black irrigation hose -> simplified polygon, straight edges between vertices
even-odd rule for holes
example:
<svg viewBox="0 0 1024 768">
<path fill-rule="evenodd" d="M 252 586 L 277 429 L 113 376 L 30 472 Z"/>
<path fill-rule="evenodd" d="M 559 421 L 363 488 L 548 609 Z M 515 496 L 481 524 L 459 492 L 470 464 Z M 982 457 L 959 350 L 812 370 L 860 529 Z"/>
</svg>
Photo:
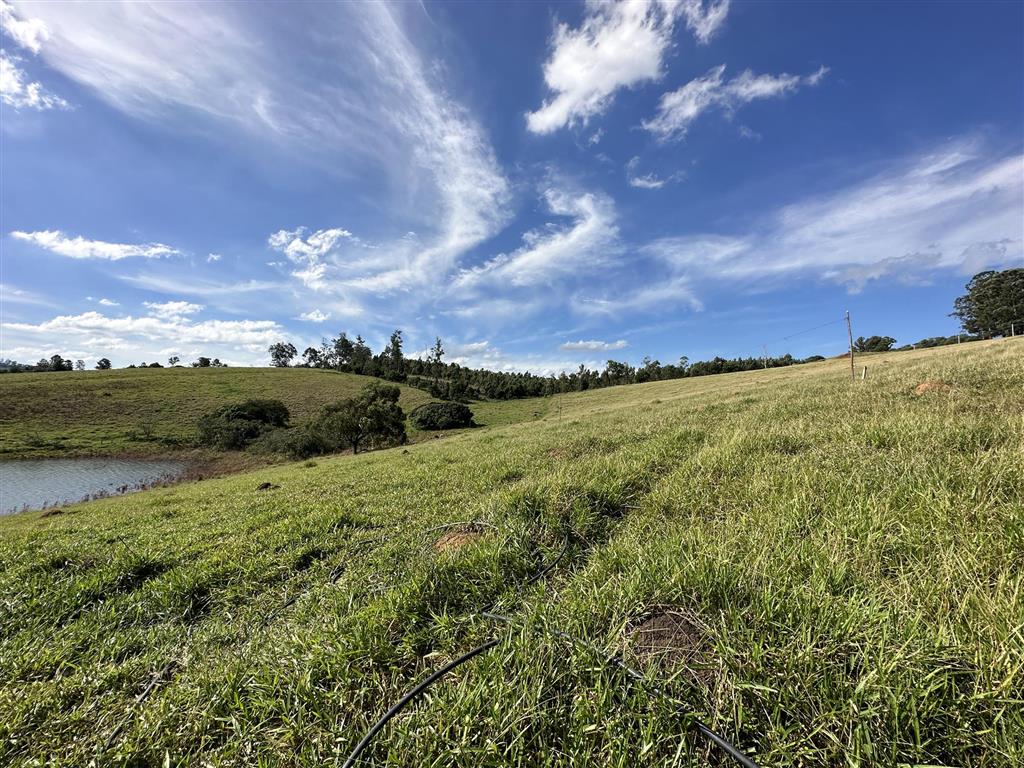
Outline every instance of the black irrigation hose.
<svg viewBox="0 0 1024 768">
<path fill-rule="evenodd" d="M 501 640 L 493 639 L 486 643 L 476 647 L 454 660 L 425 679 L 393 705 L 384 716 L 380 718 L 354 749 L 345 762 L 342 768 L 352 768 L 359 756 L 367 747 L 378 732 L 414 698 L 447 673 L 478 655 L 496 646 Z"/>
<path fill-rule="evenodd" d="M 642 673 L 626 664 L 617 658 L 606 654 L 590 643 L 560 630 L 554 629 L 544 629 L 549 633 L 563 638 L 600 656 L 607 665 L 615 666 L 626 673 L 631 678 L 641 683 L 651 691 L 663 698 L 677 704 L 682 703 L 659 686 L 650 683 Z M 759 768 L 759 766 L 730 743 L 695 717 L 694 723 L 698 732 L 718 747 L 745 768 Z M 511 617 L 484 611 L 481 615 L 487 618 L 512 625 L 516 623 Z"/>
</svg>

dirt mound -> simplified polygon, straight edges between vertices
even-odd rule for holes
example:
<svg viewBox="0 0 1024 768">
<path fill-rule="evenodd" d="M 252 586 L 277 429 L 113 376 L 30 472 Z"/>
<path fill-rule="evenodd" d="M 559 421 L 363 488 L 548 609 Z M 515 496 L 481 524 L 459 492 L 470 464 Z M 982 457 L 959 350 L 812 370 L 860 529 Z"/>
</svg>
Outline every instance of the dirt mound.
<svg viewBox="0 0 1024 768">
<path fill-rule="evenodd" d="M 668 668 L 684 666 L 690 678 L 708 688 L 713 681 L 714 661 L 704 628 L 693 619 L 677 609 L 656 609 L 627 626 L 625 633 L 626 648 L 633 658 L 644 665 L 656 665 Z"/>
<path fill-rule="evenodd" d="M 947 392 L 952 389 L 952 385 L 940 380 L 926 380 L 915 387 L 913 391 L 914 395 L 922 395 L 931 392 Z"/>
<path fill-rule="evenodd" d="M 457 551 L 466 546 L 482 538 L 483 532 L 479 528 L 468 527 L 467 528 L 455 529 L 449 531 L 436 540 L 433 546 L 436 552 L 446 552 Z"/>
</svg>

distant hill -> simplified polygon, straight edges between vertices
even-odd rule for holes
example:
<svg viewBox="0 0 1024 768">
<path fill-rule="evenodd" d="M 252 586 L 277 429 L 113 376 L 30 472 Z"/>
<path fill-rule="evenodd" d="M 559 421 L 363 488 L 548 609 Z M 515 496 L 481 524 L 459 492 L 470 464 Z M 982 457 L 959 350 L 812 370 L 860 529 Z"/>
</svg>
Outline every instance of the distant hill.
<svg viewBox="0 0 1024 768">
<path fill-rule="evenodd" d="M 291 412 L 293 422 L 301 421 L 329 402 L 350 397 L 376 378 L 309 368 L 142 368 L 79 372 L 22 373 L 0 376 L 0 458 L 161 453 L 187 443 L 194 433 L 197 418 L 221 405 L 251 398 L 273 398 L 282 400 Z M 406 411 L 433 399 L 423 391 L 403 386 L 400 403 Z"/>
</svg>

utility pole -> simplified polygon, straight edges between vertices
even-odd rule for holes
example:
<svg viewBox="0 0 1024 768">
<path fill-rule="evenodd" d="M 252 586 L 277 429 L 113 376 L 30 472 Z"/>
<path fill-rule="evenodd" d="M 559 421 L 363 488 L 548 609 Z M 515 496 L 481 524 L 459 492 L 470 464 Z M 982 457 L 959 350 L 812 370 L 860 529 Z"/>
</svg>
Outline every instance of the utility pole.
<svg viewBox="0 0 1024 768">
<path fill-rule="evenodd" d="M 848 309 L 845 313 L 845 319 L 848 331 L 850 364 L 851 376 L 851 381 L 855 383 L 856 379 L 854 361 L 854 350 L 852 332 L 852 326 Z"/>
</svg>

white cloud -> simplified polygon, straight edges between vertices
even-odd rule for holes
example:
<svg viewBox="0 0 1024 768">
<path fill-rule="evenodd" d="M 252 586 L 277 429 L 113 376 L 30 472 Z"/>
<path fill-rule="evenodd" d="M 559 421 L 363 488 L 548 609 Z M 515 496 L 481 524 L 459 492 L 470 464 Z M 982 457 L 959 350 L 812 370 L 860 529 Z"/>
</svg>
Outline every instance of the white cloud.
<svg viewBox="0 0 1024 768">
<path fill-rule="evenodd" d="M 118 275 L 119 279 L 144 289 L 166 294 L 186 295 L 210 297 L 228 298 L 242 294 L 261 292 L 280 291 L 284 286 L 282 282 L 252 280 L 230 283 L 202 280 L 190 277 L 185 279 L 149 274 L 138 274 L 136 275 Z"/>
<path fill-rule="evenodd" d="M 196 304 L 185 301 L 171 301 L 162 303 L 150 302 L 143 302 L 144 306 L 149 310 L 149 314 L 160 318 L 171 319 L 179 319 L 185 316 L 197 313 L 204 309 L 203 305 Z"/>
<path fill-rule="evenodd" d="M 562 217 L 571 217 L 572 224 L 560 227 L 552 224 L 543 229 L 528 232 L 523 238 L 524 246 L 508 254 L 501 254 L 482 265 L 462 272 L 456 282 L 456 286 L 471 286 L 485 279 L 507 282 L 514 286 L 530 286 L 574 275 L 600 267 L 616 244 L 618 236 L 615 208 L 611 199 L 600 193 L 571 191 L 560 186 L 551 186 L 543 191 L 543 198 L 550 213 Z"/>
<path fill-rule="evenodd" d="M 299 319 L 304 321 L 318 323 L 324 322 L 330 318 L 332 314 L 323 312 L 317 309 L 303 313 L 299 317 Z"/>
<path fill-rule="evenodd" d="M 119 302 L 106 298 L 100 298 L 98 301 L 99 304 L 103 306 L 113 307 L 114 306 L 119 306 Z"/>
<path fill-rule="evenodd" d="M 282 338 L 283 330 L 276 322 L 267 320 L 247 320 L 233 321 L 211 320 L 194 322 L 185 317 L 129 316 L 115 318 L 91 311 L 77 315 L 62 315 L 37 324 L 23 323 L 6 323 L 6 329 L 9 334 L 34 337 L 63 338 L 71 336 L 68 343 L 76 343 L 105 333 L 107 340 L 120 342 L 127 348 L 137 348 L 147 341 L 172 342 L 176 344 L 220 344 L 235 348 L 248 344 L 266 345 Z"/>
<path fill-rule="evenodd" d="M 757 142 L 758 142 L 762 139 L 762 135 L 744 124 L 738 127 L 738 133 L 742 138 Z"/>
<path fill-rule="evenodd" d="M 33 18 L 23 19 L 17 16 L 13 7 L 4 0 L 0 0 L 0 25 L 5 33 L 9 35 L 17 44 L 37 55 L 40 51 L 42 42 L 48 39 L 49 32 L 44 22 L 40 19 Z"/>
<path fill-rule="evenodd" d="M 657 116 L 643 123 L 643 127 L 663 140 L 683 137 L 692 123 L 705 111 L 715 108 L 721 109 L 730 115 L 741 106 L 754 100 L 779 97 L 792 92 L 803 86 L 817 86 L 828 71 L 824 66 L 808 76 L 784 75 L 755 75 L 748 69 L 730 81 L 724 81 L 725 64 L 710 69 L 704 76 L 692 80 L 676 90 L 663 94 L 660 101 Z"/>
<path fill-rule="evenodd" d="M 627 164 L 627 179 L 630 186 L 635 188 L 646 189 L 659 189 L 670 183 L 680 179 L 686 175 L 682 172 L 677 172 L 663 178 L 654 173 L 638 174 L 637 171 L 640 161 L 639 156 L 634 156 Z"/>
<path fill-rule="evenodd" d="M 286 255 L 291 262 L 299 266 L 291 275 L 299 280 L 307 287 L 317 291 L 325 287 L 324 277 L 328 268 L 321 260 L 337 247 L 342 240 L 353 239 L 352 233 L 342 228 L 318 230 L 307 236 L 305 226 L 291 231 L 281 230 L 270 235 L 268 245 L 275 250 Z"/>
<path fill-rule="evenodd" d="M 569 359 L 548 358 L 533 354 L 511 354 L 485 340 L 471 343 L 454 343 L 446 344 L 446 360 L 468 367 L 511 372 L 530 372 L 536 375 L 548 376 L 576 370 L 582 361 Z M 599 369 L 604 363 L 592 360 L 582 362 L 587 368 Z"/>
<path fill-rule="evenodd" d="M 573 29 L 563 22 L 557 25 L 551 43 L 551 53 L 543 68 L 545 83 L 554 95 L 535 111 L 527 114 L 527 128 L 535 134 L 548 134 L 566 126 L 572 126 L 604 112 L 610 104 L 617 90 L 661 78 L 664 55 L 670 45 L 677 6 L 644 0 L 630 0 L 612 4 L 594 3 L 588 5 L 586 16 L 579 28 Z"/>
<path fill-rule="evenodd" d="M 665 54 L 670 47 L 675 21 L 680 15 L 699 42 L 707 43 L 727 17 L 729 0 L 705 3 L 700 0 L 627 0 L 619 3 L 590 3 L 581 27 L 574 29 L 563 23 L 556 27 L 551 44 L 552 50 L 544 66 L 544 80 L 554 96 L 535 111 L 527 114 L 527 128 L 535 134 L 547 134 L 566 126 L 574 126 L 604 112 L 611 103 L 617 90 L 660 79 Z"/>
<path fill-rule="evenodd" d="M 13 303 L 29 305 L 51 306 L 56 306 L 53 302 L 33 292 L 25 290 L 9 284 L 0 283 L 0 297 L 4 303 Z"/>
<path fill-rule="evenodd" d="M 219 262 L 222 258 L 222 254 L 213 253 L 209 253 L 206 259 L 208 263 Z"/>
<path fill-rule="evenodd" d="M 177 249 L 159 243 L 139 244 L 124 244 L 85 239 L 80 236 L 70 238 L 60 231 L 45 231 L 29 232 L 15 231 L 10 234 L 16 239 L 32 243 L 56 254 L 75 259 L 95 259 L 118 260 L 135 257 L 156 258 L 182 254 Z"/>
<path fill-rule="evenodd" d="M 758 227 L 740 236 L 704 235 L 660 239 L 646 245 L 643 250 L 671 267 L 678 274 L 700 275 L 721 280 L 750 280 L 804 274 L 844 284 L 854 292 L 872 280 L 888 278 L 911 284 L 925 283 L 936 271 L 955 270 L 966 274 L 987 267 L 1014 264 L 1024 259 L 1024 155 L 986 157 L 977 143 L 959 142 L 930 155 L 904 160 L 869 178 L 833 192 L 785 206 L 767 217 Z"/>
<path fill-rule="evenodd" d="M 16 64 L 19 60 L 0 49 L 0 99 L 5 104 L 16 109 L 26 108 L 41 111 L 53 109 L 68 109 L 69 105 L 64 99 L 51 93 L 40 82 L 29 82 L 27 74 Z"/>
<path fill-rule="evenodd" d="M 628 345 L 628 342 L 624 340 L 619 340 L 611 342 L 596 340 L 580 340 L 573 342 L 567 342 L 560 345 L 560 349 L 568 351 L 609 351 L 625 349 Z"/>
<path fill-rule="evenodd" d="M 412 254 L 402 247 L 400 235 L 383 238 L 382 254 L 373 271 L 363 275 L 365 290 L 384 292 L 414 285 L 436 285 L 467 251 L 495 234 L 508 222 L 510 189 L 483 129 L 467 110 L 434 81 L 439 67 L 421 57 L 402 22 L 402 15 L 416 13 L 412 6 L 363 3 L 295 6 L 295 14 L 273 15 L 274 26 L 296 24 L 285 34 L 268 34 L 268 17 L 230 3 L 40 3 L 25 3 L 48 27 L 51 36 L 40 53 L 49 65 L 92 90 L 117 108 L 141 119 L 196 127 L 204 120 L 217 122 L 221 134 L 235 139 L 239 133 L 262 142 L 287 143 L 320 168 L 374 177 L 395 232 L 421 231 L 422 247 Z M 322 271 L 310 256 L 295 278 L 324 291 L 337 284 L 330 264 Z M 314 77 L 305 64 L 311 60 L 319 63 Z"/>
<path fill-rule="evenodd" d="M 615 294 L 600 296 L 581 295 L 574 299 L 574 308 L 579 314 L 617 316 L 633 312 L 663 312 L 667 310 L 685 308 L 695 312 L 703 309 L 703 304 L 696 295 L 690 279 L 684 275 L 677 275 L 662 279 L 656 279 L 649 284 L 621 291 Z"/>
<path fill-rule="evenodd" d="M 724 22 L 728 13 L 730 3 L 729 0 L 711 0 L 707 3 L 703 0 L 681 0 L 680 9 L 688 27 L 698 41 L 703 44 L 708 43 Z"/>
</svg>

